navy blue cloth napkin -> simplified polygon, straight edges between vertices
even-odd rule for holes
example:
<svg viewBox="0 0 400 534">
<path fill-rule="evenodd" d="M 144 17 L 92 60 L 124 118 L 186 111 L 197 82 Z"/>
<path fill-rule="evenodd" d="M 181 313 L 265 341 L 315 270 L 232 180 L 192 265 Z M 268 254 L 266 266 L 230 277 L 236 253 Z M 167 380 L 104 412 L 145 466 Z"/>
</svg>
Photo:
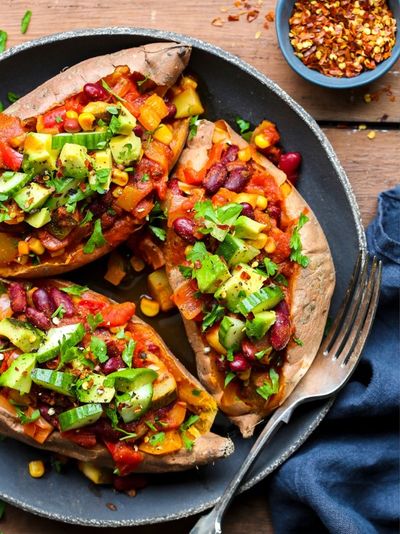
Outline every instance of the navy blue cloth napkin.
<svg viewBox="0 0 400 534">
<path fill-rule="evenodd" d="M 400 499 L 399 482 L 399 443 L 398 414 L 400 385 L 399 302 L 400 274 L 400 186 L 379 195 L 377 216 L 367 231 L 368 250 L 382 259 L 383 267 L 382 291 L 374 326 L 363 352 L 363 356 L 351 381 L 339 395 L 327 417 L 305 445 L 270 477 L 268 495 L 275 534 L 307 533 L 363 534 L 399 532 Z"/>
</svg>

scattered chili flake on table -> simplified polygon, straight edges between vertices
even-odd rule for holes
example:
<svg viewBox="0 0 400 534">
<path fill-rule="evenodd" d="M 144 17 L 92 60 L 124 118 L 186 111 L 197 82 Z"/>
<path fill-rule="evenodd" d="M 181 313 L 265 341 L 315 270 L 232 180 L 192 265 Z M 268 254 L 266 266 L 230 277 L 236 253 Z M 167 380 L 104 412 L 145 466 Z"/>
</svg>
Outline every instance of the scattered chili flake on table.
<svg viewBox="0 0 400 534">
<path fill-rule="evenodd" d="M 289 20 L 290 30 L 289 34 L 295 53 L 307 67 L 318 71 L 325 75 L 335 77 L 354 77 L 364 71 L 376 68 L 377 64 L 388 58 L 395 44 L 396 21 L 385 0 L 300 0 L 295 3 L 291 18 Z"/>
<path fill-rule="evenodd" d="M 226 13 L 226 18 L 217 17 L 211 20 L 211 25 L 218 27 L 222 27 L 227 22 L 239 22 L 241 19 L 251 23 L 259 18 L 264 2 L 264 0 L 253 0 L 252 3 L 247 0 L 235 0 L 230 7 L 224 6 L 219 8 L 220 13 Z M 274 22 L 274 15 L 273 11 L 269 11 L 264 17 L 263 27 L 268 30 L 269 22 Z M 255 39 L 259 39 L 261 36 L 261 32 L 257 31 L 255 35 Z"/>
</svg>

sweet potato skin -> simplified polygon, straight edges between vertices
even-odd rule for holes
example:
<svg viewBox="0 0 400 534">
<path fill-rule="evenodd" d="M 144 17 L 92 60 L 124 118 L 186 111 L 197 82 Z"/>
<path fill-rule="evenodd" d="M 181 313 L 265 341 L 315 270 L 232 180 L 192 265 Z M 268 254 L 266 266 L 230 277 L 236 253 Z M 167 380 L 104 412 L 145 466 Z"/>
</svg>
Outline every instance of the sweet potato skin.
<svg viewBox="0 0 400 534">
<path fill-rule="evenodd" d="M 135 316 L 131 319 L 132 323 L 148 330 L 148 335 L 160 348 L 160 356 L 163 360 L 168 362 L 168 368 L 174 375 L 178 383 L 187 385 L 188 388 L 202 391 L 202 405 L 205 413 L 204 422 L 204 433 L 194 443 L 192 450 L 183 449 L 171 454 L 156 456 L 143 452 L 144 459 L 135 472 L 142 473 L 156 473 L 180 471 L 190 469 L 197 465 L 203 465 L 232 454 L 234 448 L 233 443 L 230 439 L 209 432 L 217 412 L 217 405 L 210 395 L 206 393 L 203 387 L 185 368 L 166 346 L 160 337 L 152 328 L 139 318 Z M 113 461 L 106 447 L 100 444 L 90 449 L 83 448 L 77 444 L 62 437 L 58 431 L 54 431 L 46 441 L 41 445 L 25 434 L 19 419 L 0 405 L 0 435 L 12 438 L 37 448 L 61 454 L 74 459 L 85 462 L 91 462 L 104 467 L 113 467 Z M 51 284 L 61 288 L 72 284 L 63 280 L 53 280 Z M 90 290 L 84 293 L 86 299 L 96 293 Z M 101 297 L 112 304 L 112 299 Z"/>
<path fill-rule="evenodd" d="M 291 294 L 291 320 L 296 332 L 296 336 L 304 342 L 302 347 L 290 340 L 287 351 L 287 358 L 282 371 L 282 386 L 272 402 L 266 402 L 263 410 L 254 411 L 242 401 L 236 402 L 235 406 L 231 406 L 227 413 L 232 422 L 237 425 L 244 437 L 249 437 L 253 434 L 255 426 L 265 417 L 284 402 L 310 367 L 321 342 L 331 299 L 335 285 L 335 269 L 327 240 L 316 217 L 304 199 L 292 185 L 291 190 L 285 200 L 287 214 L 289 218 L 295 219 L 305 210 L 310 221 L 300 229 L 300 233 L 304 255 L 309 257 L 310 262 L 307 268 L 301 268 L 292 283 Z M 196 323 L 182 319 L 190 342 L 195 354 L 199 379 L 216 400 L 220 407 L 224 391 L 220 381 L 216 378 L 209 352 L 204 352 L 205 344 Z M 182 153 L 180 162 L 197 170 L 201 169 L 207 161 L 207 149 L 211 147 L 215 124 L 208 121 L 201 121 L 198 130 L 199 134 L 191 141 Z M 258 152 L 254 157 L 256 163 L 262 166 L 274 179 L 279 187 L 286 182 L 286 174 Z M 175 290 L 184 280 L 179 270 L 173 261 L 173 257 L 168 248 L 169 239 L 167 238 L 165 255 L 167 264 L 167 272 L 172 289 Z M 232 144 L 239 146 L 239 149 L 246 148 L 249 144 L 223 121 L 217 121 L 218 128 L 225 131 Z"/>
</svg>

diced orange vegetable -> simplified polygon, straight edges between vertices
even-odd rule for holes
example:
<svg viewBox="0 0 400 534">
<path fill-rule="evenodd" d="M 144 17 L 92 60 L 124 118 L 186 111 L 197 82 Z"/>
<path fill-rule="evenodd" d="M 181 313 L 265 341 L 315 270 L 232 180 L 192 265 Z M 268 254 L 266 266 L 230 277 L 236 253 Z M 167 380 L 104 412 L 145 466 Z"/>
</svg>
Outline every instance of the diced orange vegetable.
<svg viewBox="0 0 400 534">
<path fill-rule="evenodd" d="M 139 246 L 139 251 L 145 262 L 151 266 L 155 270 L 160 268 L 165 265 L 165 258 L 162 249 L 148 236 L 147 236 L 141 240 Z"/>
<path fill-rule="evenodd" d="M 177 401 L 171 409 L 166 414 L 166 415 L 161 417 L 161 421 L 163 426 L 163 428 L 171 430 L 174 429 L 178 429 L 185 419 L 186 415 L 187 408 L 186 407 L 186 403 L 181 401 Z"/>
<path fill-rule="evenodd" d="M 104 277 L 107 281 L 116 286 L 118 286 L 126 275 L 126 272 L 124 266 L 124 262 L 122 256 L 117 251 L 113 251 L 110 256 L 108 260 L 108 268 L 106 273 Z"/>
<path fill-rule="evenodd" d="M 138 182 L 138 184 L 134 186 L 132 185 L 128 185 L 123 189 L 122 193 L 118 198 L 116 202 L 117 205 L 126 211 L 132 212 L 141 200 L 145 197 L 152 191 L 153 187 L 151 181 L 149 181 L 144 183 Z"/>
<path fill-rule="evenodd" d="M 173 292 L 170 285 L 166 274 L 164 269 L 160 269 L 155 271 L 148 276 L 148 285 L 151 296 L 160 304 L 161 311 L 165 312 L 170 310 L 174 308 L 174 304 L 171 299 Z"/>
<path fill-rule="evenodd" d="M 17 257 L 18 253 L 18 240 L 6 233 L 0 233 L 0 265 L 9 263 Z"/>
<path fill-rule="evenodd" d="M 171 153 L 170 149 L 164 144 L 154 139 L 151 143 L 146 146 L 144 152 L 147 157 L 153 161 L 157 162 L 165 172 L 168 172 L 169 160 L 169 156 Z"/>
<path fill-rule="evenodd" d="M 224 355 L 226 354 L 226 350 L 222 345 L 219 340 L 219 325 L 215 325 L 209 329 L 206 334 L 206 337 L 207 341 L 212 348 L 217 352 Z"/>
<path fill-rule="evenodd" d="M 139 450 L 143 452 L 155 455 L 161 455 L 171 453 L 181 449 L 183 444 L 182 443 L 182 439 L 179 431 L 175 430 L 165 431 L 164 439 L 158 444 L 153 446 L 149 442 L 145 442 L 139 445 Z"/>
<path fill-rule="evenodd" d="M 173 298 L 175 303 L 184 317 L 189 320 L 193 319 L 202 312 L 203 307 L 203 303 L 200 299 L 196 298 L 196 294 L 197 290 L 193 288 L 192 281 L 185 281 L 174 291 Z"/>
<path fill-rule="evenodd" d="M 25 255 L 29 254 L 30 249 L 29 248 L 29 244 L 25 241 L 19 241 L 18 244 L 18 254 L 21 255 Z"/>
<path fill-rule="evenodd" d="M 138 119 L 145 129 L 152 131 L 156 129 L 159 125 L 161 121 L 160 116 L 151 108 L 144 105 L 141 109 Z"/>
<path fill-rule="evenodd" d="M 136 256 L 132 256 L 130 259 L 130 264 L 131 262 L 132 267 L 136 272 L 140 272 L 145 268 L 145 264 L 143 260 L 140 258 Z"/>
<path fill-rule="evenodd" d="M 162 98 L 156 94 L 152 94 L 146 101 L 145 103 L 145 107 L 150 108 L 162 119 L 168 115 L 169 111 L 167 106 Z"/>
</svg>

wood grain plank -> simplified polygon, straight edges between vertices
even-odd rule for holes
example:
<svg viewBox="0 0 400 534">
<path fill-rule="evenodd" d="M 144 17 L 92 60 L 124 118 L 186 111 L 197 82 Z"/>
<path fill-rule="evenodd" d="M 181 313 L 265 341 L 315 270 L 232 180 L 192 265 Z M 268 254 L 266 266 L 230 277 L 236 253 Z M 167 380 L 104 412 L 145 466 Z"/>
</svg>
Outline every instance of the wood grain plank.
<svg viewBox="0 0 400 534">
<path fill-rule="evenodd" d="M 220 28 L 213 26 L 210 22 L 216 17 L 226 18 L 227 14 L 220 11 L 226 7 L 232 12 L 233 1 L 215 0 L 182 0 L 176 2 L 161 0 L 120 0 L 114 3 L 107 0 L 98 0 L 89 2 L 81 0 L 36 0 L 33 5 L 23 0 L 2 0 L 1 29 L 8 31 L 10 46 L 51 33 L 91 27 L 124 26 L 155 28 L 179 32 L 203 39 L 221 47 L 239 56 L 253 65 L 276 82 L 311 113 L 317 120 L 328 120 L 370 122 L 400 122 L 400 63 L 396 64 L 390 72 L 371 86 L 352 91 L 332 91 L 314 86 L 301 78 L 289 68 L 282 56 L 277 43 L 274 24 L 270 22 L 269 29 L 263 29 L 264 15 L 275 8 L 275 0 L 261 0 L 260 15 L 253 23 L 247 23 L 243 16 L 239 22 L 227 22 Z M 28 6 L 32 9 L 33 15 L 28 32 L 23 36 L 20 32 L 20 20 Z M 366 104 L 363 97 L 366 93 L 376 93 L 379 95 L 379 100 Z M 256 41 L 255 34 L 261 30 L 261 37 Z"/>
</svg>

